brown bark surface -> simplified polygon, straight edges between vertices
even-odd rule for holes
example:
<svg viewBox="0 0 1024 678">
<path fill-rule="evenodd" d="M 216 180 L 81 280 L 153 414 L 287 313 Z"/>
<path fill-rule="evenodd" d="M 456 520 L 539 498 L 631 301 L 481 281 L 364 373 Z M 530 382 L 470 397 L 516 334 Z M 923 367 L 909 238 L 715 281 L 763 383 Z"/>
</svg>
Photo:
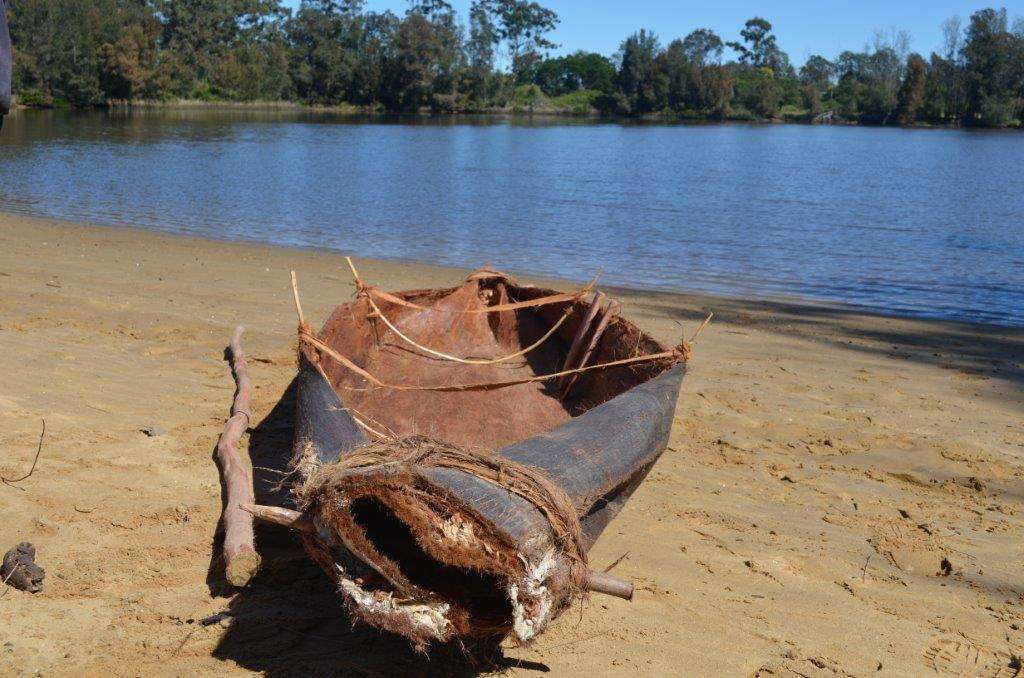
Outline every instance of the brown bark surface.
<svg viewBox="0 0 1024 678">
<path fill-rule="evenodd" d="M 253 474 L 252 465 L 248 455 L 240 452 L 238 445 L 251 420 L 250 405 L 252 385 L 246 369 L 245 356 L 241 344 L 243 329 L 240 325 L 235 330 L 230 344 L 231 365 L 237 386 L 230 416 L 217 443 L 217 458 L 221 468 L 225 499 L 222 521 L 224 532 L 223 552 L 226 578 L 233 586 L 245 586 L 259 568 L 260 560 L 254 549 L 253 515 L 241 508 L 242 504 L 254 504 Z"/>
</svg>

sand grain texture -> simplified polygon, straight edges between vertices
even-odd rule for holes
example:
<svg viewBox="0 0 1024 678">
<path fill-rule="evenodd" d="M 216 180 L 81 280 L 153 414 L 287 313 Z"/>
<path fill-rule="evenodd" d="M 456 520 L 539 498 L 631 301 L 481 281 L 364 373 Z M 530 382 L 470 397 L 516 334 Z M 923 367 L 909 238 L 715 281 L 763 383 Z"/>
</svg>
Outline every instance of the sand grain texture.
<svg viewBox="0 0 1024 678">
<path fill-rule="evenodd" d="M 615 572 L 639 583 L 633 603 L 600 597 L 562 617 L 532 648 L 505 648 L 501 665 L 523 675 L 548 667 L 554 675 L 948 675 L 1013 676 L 1024 653 L 1024 363 L 1024 330 L 866 316 L 841 307 L 790 302 L 757 303 L 687 295 L 611 290 L 629 318 L 668 343 L 715 309 L 716 319 L 701 338 L 682 393 L 668 452 L 591 552 L 598 569 L 629 552 Z M 229 408 L 234 385 L 222 354 L 235 324 L 245 323 L 255 426 L 243 440 L 263 467 L 288 447 L 295 338 L 287 271 L 299 270 L 306 315 L 317 324 L 354 291 L 339 254 L 182 238 L 0 214 L 0 475 L 18 477 L 32 461 L 42 416 L 47 420 L 47 438 L 37 470 L 17 488 L 0 485 L 0 550 L 31 540 L 48 575 L 38 595 L 9 590 L 0 600 L 0 674 L 88 675 L 302 673 L 374 675 L 411 671 L 473 674 L 441 648 L 425 663 L 401 641 L 350 625 L 329 585 L 288 534 L 269 528 L 256 535 L 265 566 L 250 588 L 238 593 L 225 588 L 214 537 L 222 500 L 213 449 Z M 448 285 L 463 272 L 402 263 L 362 261 L 365 278 L 389 290 Z M 257 491 L 267 497 L 271 475 Z M 206 626 L 199 620 L 227 611 Z"/>
</svg>

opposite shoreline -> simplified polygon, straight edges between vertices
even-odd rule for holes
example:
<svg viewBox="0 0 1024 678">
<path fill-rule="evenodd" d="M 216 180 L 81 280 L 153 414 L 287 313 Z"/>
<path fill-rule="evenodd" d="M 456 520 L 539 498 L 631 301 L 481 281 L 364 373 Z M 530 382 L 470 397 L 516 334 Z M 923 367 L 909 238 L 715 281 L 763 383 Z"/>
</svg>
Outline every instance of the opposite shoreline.
<svg viewBox="0 0 1024 678">
<path fill-rule="evenodd" d="M 197 99 L 112 101 L 90 108 L 62 108 L 19 104 L 15 96 L 10 115 L 23 111 L 78 110 L 126 111 L 172 111 L 283 112 L 383 120 L 494 120 L 556 120 L 614 124 L 711 125 L 728 125 L 732 124 L 826 126 L 879 128 L 1011 131 L 1024 129 L 1024 125 L 995 127 L 972 127 L 959 124 L 940 124 L 925 122 L 915 122 L 911 124 L 891 124 L 883 122 L 865 122 L 834 117 L 819 120 L 803 113 L 785 113 L 781 117 L 765 118 L 737 115 L 723 118 L 691 117 L 676 114 L 654 113 L 637 116 L 627 116 L 590 109 L 586 111 L 571 108 L 543 107 L 520 107 L 442 112 L 425 111 L 411 112 L 390 112 L 371 107 L 348 104 L 326 105 L 312 105 L 286 100 L 222 101 Z"/>
</svg>

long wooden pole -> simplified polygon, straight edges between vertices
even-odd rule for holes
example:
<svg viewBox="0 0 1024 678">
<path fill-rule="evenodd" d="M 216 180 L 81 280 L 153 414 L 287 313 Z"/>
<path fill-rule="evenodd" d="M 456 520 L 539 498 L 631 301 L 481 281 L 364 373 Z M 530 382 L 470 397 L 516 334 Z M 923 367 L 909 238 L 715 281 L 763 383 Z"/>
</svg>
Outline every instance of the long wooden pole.
<svg viewBox="0 0 1024 678">
<path fill-rule="evenodd" d="M 242 454 L 238 448 L 239 441 L 251 421 L 250 406 L 252 383 L 247 373 L 244 353 L 241 346 L 242 326 L 237 326 L 230 343 L 231 365 L 237 386 L 230 416 L 217 443 L 217 456 L 221 468 L 226 497 L 222 518 L 224 533 L 223 551 L 226 577 L 229 583 L 238 587 L 245 586 L 259 569 L 260 559 L 254 548 L 253 515 L 242 509 L 242 504 L 251 504 L 255 501 L 252 464 L 248 454 Z"/>
</svg>

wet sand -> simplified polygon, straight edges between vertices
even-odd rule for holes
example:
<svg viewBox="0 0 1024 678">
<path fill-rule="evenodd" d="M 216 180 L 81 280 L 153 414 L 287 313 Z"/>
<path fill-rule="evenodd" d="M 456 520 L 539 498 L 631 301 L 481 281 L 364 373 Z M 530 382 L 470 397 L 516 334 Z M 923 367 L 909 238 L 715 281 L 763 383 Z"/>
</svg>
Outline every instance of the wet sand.
<svg viewBox="0 0 1024 678">
<path fill-rule="evenodd" d="M 597 569 L 629 553 L 615 571 L 639 583 L 634 602 L 596 597 L 562 617 L 530 648 L 505 647 L 499 664 L 517 673 L 691 675 L 1013 675 L 1024 648 L 1024 431 L 1024 330 L 872 316 L 837 306 L 610 289 L 623 302 L 623 314 L 671 344 L 713 309 L 717 318 L 700 338 L 682 391 L 669 449 L 590 554 Z M 0 476 L 17 477 L 29 469 L 44 417 L 47 431 L 36 472 L 15 487 L 0 484 L 0 551 L 24 540 L 34 541 L 47 576 L 43 592 L 0 591 L 0 673 L 61 675 L 288 674 L 475 673 L 442 648 L 423 659 L 396 639 L 351 626 L 329 584 L 288 535 L 269 528 L 258 535 L 266 566 L 250 588 L 235 593 L 224 586 L 213 546 L 222 497 L 212 453 L 234 389 L 222 352 L 235 323 L 246 324 L 256 423 L 247 441 L 259 462 L 287 450 L 295 340 L 288 271 L 298 270 L 306 315 L 317 323 L 354 291 L 340 254 L 205 240 L 0 215 Z M 466 271 L 395 262 L 360 261 L 363 277 L 387 289 L 447 285 Z M 198 621 L 223 611 L 230 615 L 206 626 Z"/>
</svg>

